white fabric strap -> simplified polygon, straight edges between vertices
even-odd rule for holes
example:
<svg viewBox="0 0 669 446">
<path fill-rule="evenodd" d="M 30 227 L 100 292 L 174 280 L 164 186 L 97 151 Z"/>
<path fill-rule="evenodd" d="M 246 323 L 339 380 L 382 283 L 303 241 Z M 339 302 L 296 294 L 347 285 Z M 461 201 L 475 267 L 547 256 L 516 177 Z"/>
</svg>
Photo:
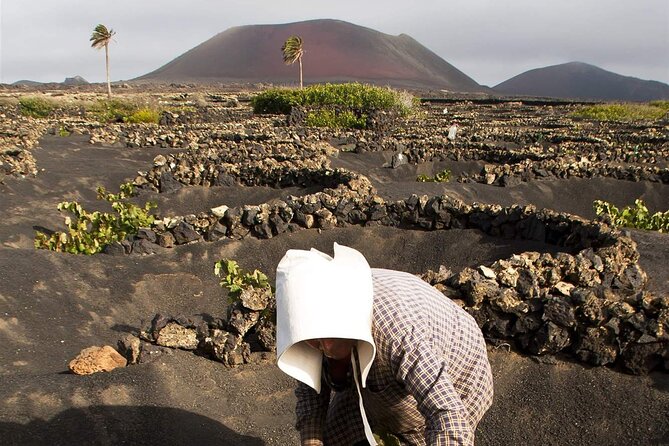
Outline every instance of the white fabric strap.
<svg viewBox="0 0 669 446">
<path fill-rule="evenodd" d="M 365 411 L 361 391 L 360 381 L 359 374 L 359 370 L 357 349 L 353 349 L 353 353 L 351 356 L 354 378 L 359 398 L 360 415 L 361 413 L 365 433 L 367 440 L 371 446 L 377 446 L 377 444 L 368 421 Z"/>
</svg>

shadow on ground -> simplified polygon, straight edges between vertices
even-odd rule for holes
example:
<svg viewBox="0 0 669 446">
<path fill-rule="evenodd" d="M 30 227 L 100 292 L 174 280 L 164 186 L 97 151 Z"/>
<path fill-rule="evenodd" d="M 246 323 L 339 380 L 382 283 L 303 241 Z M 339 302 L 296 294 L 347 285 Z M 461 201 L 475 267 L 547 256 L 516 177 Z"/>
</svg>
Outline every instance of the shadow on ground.
<svg viewBox="0 0 669 446">
<path fill-rule="evenodd" d="M 18 446 L 125 445 L 139 446 L 143 445 L 180 446 L 189 444 L 251 446 L 260 446 L 265 444 L 261 439 L 237 434 L 221 423 L 207 417 L 180 409 L 148 406 L 95 406 L 83 408 L 65 410 L 48 421 L 34 420 L 27 424 L 9 423 L 0 423 L 0 437 L 4 446 Z"/>
</svg>

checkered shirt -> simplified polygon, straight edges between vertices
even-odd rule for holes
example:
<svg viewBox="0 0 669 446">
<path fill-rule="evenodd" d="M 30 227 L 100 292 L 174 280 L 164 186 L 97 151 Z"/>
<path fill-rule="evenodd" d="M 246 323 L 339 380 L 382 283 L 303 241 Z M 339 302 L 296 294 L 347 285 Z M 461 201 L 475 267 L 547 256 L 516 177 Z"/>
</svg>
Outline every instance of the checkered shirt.
<svg viewBox="0 0 669 446">
<path fill-rule="evenodd" d="M 373 333 L 377 354 L 369 373 L 363 395 L 365 410 L 374 433 L 390 433 L 398 437 L 404 445 L 473 445 L 476 426 L 492 403 L 493 393 L 492 376 L 482 333 L 472 317 L 428 284 L 409 273 L 372 268 L 374 290 Z M 340 392 L 331 392 L 323 380 L 321 394 L 300 382 L 296 390 L 297 402 L 297 428 L 300 432 L 303 445 L 335 445 L 350 446 L 364 441 L 365 437 L 355 388 Z"/>
</svg>

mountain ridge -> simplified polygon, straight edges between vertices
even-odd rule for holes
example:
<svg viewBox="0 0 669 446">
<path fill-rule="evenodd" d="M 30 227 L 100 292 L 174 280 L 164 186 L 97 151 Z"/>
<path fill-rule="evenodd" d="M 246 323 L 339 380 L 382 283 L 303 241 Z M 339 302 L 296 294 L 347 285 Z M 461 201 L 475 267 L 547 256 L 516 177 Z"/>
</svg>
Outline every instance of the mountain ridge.
<svg viewBox="0 0 669 446">
<path fill-rule="evenodd" d="M 669 85 L 654 80 L 645 80 L 608 71 L 594 65 L 582 62 L 569 62 L 534 69 L 526 71 L 492 87 L 495 92 L 503 94 L 563 98 L 568 99 L 611 100 L 628 101 L 644 101 L 669 99 Z"/>
</svg>

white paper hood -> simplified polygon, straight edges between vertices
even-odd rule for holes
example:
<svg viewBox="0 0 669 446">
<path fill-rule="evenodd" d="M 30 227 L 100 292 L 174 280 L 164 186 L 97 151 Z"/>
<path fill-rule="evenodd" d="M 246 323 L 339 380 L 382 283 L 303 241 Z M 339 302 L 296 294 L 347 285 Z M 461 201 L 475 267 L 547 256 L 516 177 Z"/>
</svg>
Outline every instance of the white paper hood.
<svg viewBox="0 0 669 446">
<path fill-rule="evenodd" d="M 373 286 L 370 266 L 359 251 L 334 243 L 334 258 L 316 250 L 289 250 L 278 265 L 276 279 L 277 331 L 277 360 L 279 368 L 289 375 L 313 388 L 320 393 L 321 381 L 322 353 L 302 342 L 309 339 L 326 338 L 340 338 L 357 339 L 362 383 L 364 387 L 376 350 L 371 332 L 373 305 Z"/>
</svg>

